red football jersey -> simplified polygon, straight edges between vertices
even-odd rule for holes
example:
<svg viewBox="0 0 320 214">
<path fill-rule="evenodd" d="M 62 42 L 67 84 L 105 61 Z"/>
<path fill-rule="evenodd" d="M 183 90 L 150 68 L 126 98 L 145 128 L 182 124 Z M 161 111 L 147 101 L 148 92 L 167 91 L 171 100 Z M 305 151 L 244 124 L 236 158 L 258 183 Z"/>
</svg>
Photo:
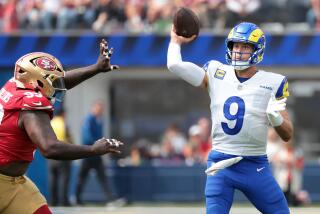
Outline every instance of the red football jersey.
<svg viewBox="0 0 320 214">
<path fill-rule="evenodd" d="M 36 146 L 30 139 L 25 131 L 18 126 L 18 121 L 21 110 L 39 110 L 47 112 L 51 118 L 52 117 L 53 109 L 52 103 L 45 97 L 41 94 L 29 89 L 18 88 L 14 79 L 10 79 L 4 86 L 0 91 L 0 166 L 14 161 L 32 161 L 33 159 L 34 153 Z"/>
</svg>

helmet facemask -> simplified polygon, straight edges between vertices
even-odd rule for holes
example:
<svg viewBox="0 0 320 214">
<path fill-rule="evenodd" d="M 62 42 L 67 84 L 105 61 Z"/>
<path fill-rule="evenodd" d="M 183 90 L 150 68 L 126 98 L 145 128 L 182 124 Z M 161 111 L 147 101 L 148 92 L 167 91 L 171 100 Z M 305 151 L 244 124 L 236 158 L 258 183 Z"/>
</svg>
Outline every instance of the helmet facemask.
<svg viewBox="0 0 320 214">
<path fill-rule="evenodd" d="M 57 101 L 62 102 L 65 95 L 67 89 L 65 88 L 64 77 L 58 77 L 60 78 L 56 78 L 52 83 L 52 85 L 55 90 L 54 94 L 52 95 L 52 99 L 53 98 Z"/>
<path fill-rule="evenodd" d="M 17 86 L 21 88 L 26 88 L 41 92 L 44 96 L 51 100 L 57 100 L 61 101 L 66 90 L 63 79 L 65 74 L 60 62 L 56 58 L 51 55 L 45 53 L 37 52 L 28 54 L 22 57 L 16 62 L 15 73 L 14 77 L 18 82 Z"/>
<path fill-rule="evenodd" d="M 233 44 L 232 42 L 228 42 L 232 44 L 228 45 L 226 57 L 229 64 L 233 66 L 236 69 L 234 70 L 239 70 L 241 71 L 246 69 L 253 65 L 257 64 L 256 61 L 257 57 L 259 54 L 259 50 L 253 50 L 253 52 L 241 52 L 233 51 Z M 241 60 L 243 55 L 250 55 L 250 57 L 246 60 Z M 235 55 L 234 60 L 232 56 L 232 55 Z M 237 58 L 241 59 L 239 60 L 235 59 Z M 251 45 L 253 44 L 249 43 L 247 43 Z M 253 47 L 254 49 L 254 46 Z M 240 57 L 237 57 L 238 56 Z"/>
</svg>

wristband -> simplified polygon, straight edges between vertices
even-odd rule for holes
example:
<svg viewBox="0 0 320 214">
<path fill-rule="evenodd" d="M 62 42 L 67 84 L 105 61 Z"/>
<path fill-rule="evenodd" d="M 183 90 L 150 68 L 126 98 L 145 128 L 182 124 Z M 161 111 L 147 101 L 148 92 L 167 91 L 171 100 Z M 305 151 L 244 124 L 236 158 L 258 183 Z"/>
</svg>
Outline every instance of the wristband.
<svg viewBox="0 0 320 214">
<path fill-rule="evenodd" d="M 280 126 L 283 122 L 283 118 L 280 113 L 277 113 L 277 116 L 275 116 L 271 114 L 267 114 L 268 119 L 271 125 L 274 127 Z"/>
</svg>

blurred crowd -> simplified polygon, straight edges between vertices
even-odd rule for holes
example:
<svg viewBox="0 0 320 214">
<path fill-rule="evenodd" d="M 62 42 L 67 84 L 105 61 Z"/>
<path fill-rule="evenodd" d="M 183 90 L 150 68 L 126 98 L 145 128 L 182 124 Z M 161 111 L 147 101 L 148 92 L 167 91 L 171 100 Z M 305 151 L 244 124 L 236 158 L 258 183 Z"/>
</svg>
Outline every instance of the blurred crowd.
<svg viewBox="0 0 320 214">
<path fill-rule="evenodd" d="M 302 25 L 296 25 L 293 27 L 297 30 L 298 26 L 303 26 L 301 30 L 310 29 L 320 29 L 320 0 L 208 0 L 98 0 L 0 0 L 0 28 L 2 32 L 37 31 L 43 32 L 48 31 L 92 30 L 101 33 L 112 33 L 116 32 L 135 33 L 166 33 L 171 29 L 172 17 L 177 8 L 184 6 L 190 8 L 198 14 L 203 29 L 209 31 L 218 31 L 222 29 L 229 28 L 241 21 L 250 21 L 258 24 L 271 23 L 274 29 L 282 30 L 291 23 L 302 23 Z"/>
<path fill-rule="evenodd" d="M 304 155 L 302 149 L 294 144 L 293 140 L 284 143 L 276 132 L 274 128 L 270 128 L 268 132 L 267 153 L 270 164 L 272 166 L 272 170 L 273 174 L 284 194 L 287 200 L 289 205 L 297 206 L 302 205 L 307 205 L 311 203 L 310 197 L 307 191 L 303 189 L 303 179 L 304 159 Z"/>
<path fill-rule="evenodd" d="M 201 117 L 198 121 L 189 128 L 187 135 L 182 132 L 176 124 L 174 123 L 167 127 L 158 143 L 153 143 L 145 139 L 140 139 L 131 145 L 130 153 L 127 157 L 118 160 L 118 166 L 131 166 L 135 167 L 142 166 L 194 166 L 205 165 L 208 154 L 211 150 L 212 141 L 210 136 L 211 126 L 209 118 Z M 296 145 L 293 140 L 287 142 L 283 142 L 273 127 L 268 130 L 267 150 L 267 154 L 274 176 L 283 192 L 289 204 L 295 206 L 307 205 L 311 203 L 309 194 L 303 187 L 304 154 L 302 149 Z"/>
<path fill-rule="evenodd" d="M 148 139 L 142 137 L 134 142 L 127 142 L 128 150 L 122 156 L 110 161 L 108 157 L 98 157 L 83 159 L 80 165 L 80 169 L 77 176 L 78 180 L 76 194 L 76 203 L 81 205 L 83 202 L 81 196 L 82 191 L 86 184 L 86 181 L 90 171 L 94 170 L 108 201 L 113 202 L 117 197 L 110 184 L 106 172 L 105 167 L 110 164 L 121 167 L 133 167 L 182 166 L 190 167 L 195 166 L 206 166 L 208 154 L 212 149 L 211 124 L 209 117 L 201 117 L 195 119 L 193 123 L 189 126 L 187 130 L 182 131 L 176 123 L 168 125 L 159 136 L 159 138 L 156 142 L 152 142 Z M 287 142 L 282 141 L 275 129 L 270 127 L 268 132 L 267 143 L 267 154 L 274 176 L 283 192 L 289 204 L 294 206 L 309 205 L 311 202 L 309 193 L 303 189 L 303 180 L 304 158 L 303 150 L 294 143 L 294 140 Z M 49 161 L 50 177 L 50 183 L 51 205 L 55 206 L 61 204 L 65 206 L 70 206 L 68 187 L 70 179 L 71 162 Z M 101 101 L 97 101 L 92 104 L 91 110 L 86 116 L 82 125 L 82 144 L 90 144 L 103 135 L 104 119 L 103 115 L 105 106 Z M 64 119 L 64 113 L 63 108 L 57 108 L 52 122 L 52 126 L 58 137 L 63 142 L 68 143 L 72 143 L 72 139 L 68 129 L 67 123 Z M 62 188 L 57 188 L 60 179 L 62 179 Z M 58 190 L 63 193 L 60 198 Z"/>
<path fill-rule="evenodd" d="M 192 166 L 202 164 L 206 164 L 207 156 L 211 149 L 211 124 L 209 119 L 205 117 L 201 117 L 198 121 L 189 128 L 187 135 L 184 134 L 180 129 L 177 124 L 173 123 L 169 125 L 161 136 L 158 143 L 154 143 L 150 142 L 146 139 L 139 139 L 131 146 L 130 155 L 124 159 L 120 159 L 118 163 L 121 166 L 144 166 L 148 165 L 157 166 L 174 166 L 181 165 Z"/>
</svg>

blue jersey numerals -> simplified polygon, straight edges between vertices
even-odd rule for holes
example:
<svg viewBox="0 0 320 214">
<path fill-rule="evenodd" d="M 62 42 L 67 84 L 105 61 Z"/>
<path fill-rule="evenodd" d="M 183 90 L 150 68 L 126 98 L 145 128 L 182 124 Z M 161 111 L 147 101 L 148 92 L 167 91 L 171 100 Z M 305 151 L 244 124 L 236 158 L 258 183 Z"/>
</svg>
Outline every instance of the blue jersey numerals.
<svg viewBox="0 0 320 214">
<path fill-rule="evenodd" d="M 235 135 L 239 133 L 243 125 L 244 116 L 245 112 L 245 104 L 243 99 L 239 97 L 235 96 L 231 96 L 233 97 L 229 97 L 226 101 L 223 108 L 223 111 L 225 118 L 232 121 L 235 120 L 235 126 L 232 128 L 229 127 L 227 123 L 223 122 L 221 123 L 223 131 L 227 134 L 230 135 Z M 233 103 L 237 104 L 238 108 L 237 112 L 235 114 L 231 114 L 230 109 L 230 108 Z"/>
</svg>

